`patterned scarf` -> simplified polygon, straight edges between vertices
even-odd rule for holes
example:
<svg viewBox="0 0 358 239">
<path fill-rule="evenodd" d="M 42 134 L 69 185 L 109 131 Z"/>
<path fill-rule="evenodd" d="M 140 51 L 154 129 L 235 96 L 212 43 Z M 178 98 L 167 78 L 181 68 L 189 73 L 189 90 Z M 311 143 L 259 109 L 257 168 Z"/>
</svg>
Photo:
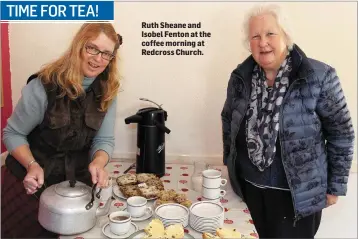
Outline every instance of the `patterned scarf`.
<svg viewBox="0 0 358 239">
<path fill-rule="evenodd" d="M 246 137 L 249 157 L 253 164 L 261 171 L 270 166 L 275 157 L 276 149 L 276 142 L 279 130 L 280 107 L 289 83 L 289 74 L 292 66 L 291 57 L 288 55 L 280 67 L 272 89 L 268 88 L 265 73 L 263 69 L 257 65 L 254 67 L 252 81 L 251 101 L 247 113 L 246 130 Z"/>
</svg>

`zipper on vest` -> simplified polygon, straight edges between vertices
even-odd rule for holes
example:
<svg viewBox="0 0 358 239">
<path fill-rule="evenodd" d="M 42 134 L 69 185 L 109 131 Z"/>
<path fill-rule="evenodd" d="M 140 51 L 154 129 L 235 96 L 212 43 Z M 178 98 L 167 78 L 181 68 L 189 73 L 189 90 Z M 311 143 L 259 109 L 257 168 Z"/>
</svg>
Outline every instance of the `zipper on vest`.
<svg viewBox="0 0 358 239">
<path fill-rule="evenodd" d="M 293 223 L 293 227 L 296 227 L 296 224 L 298 220 L 298 219 L 295 215 Z"/>
<path fill-rule="evenodd" d="M 298 79 L 296 79 L 296 80 L 292 82 L 287 91 L 283 99 L 282 104 L 280 110 L 280 118 L 279 123 L 280 129 L 280 138 L 279 138 L 281 149 L 281 157 L 282 159 L 285 155 L 283 150 L 283 146 L 282 142 L 283 134 L 282 129 L 283 131 L 282 123 L 283 125 L 283 106 L 286 99 L 289 94 L 288 94 Z M 291 197 L 293 205 L 294 214 L 293 223 L 293 227 L 296 227 L 296 224 L 298 220 L 298 217 L 295 208 L 295 201 L 294 196 L 292 192 L 292 186 L 290 180 L 288 180 L 286 168 L 286 166 L 282 160 L 283 167 L 286 175 L 286 177 L 291 193 Z"/>
</svg>

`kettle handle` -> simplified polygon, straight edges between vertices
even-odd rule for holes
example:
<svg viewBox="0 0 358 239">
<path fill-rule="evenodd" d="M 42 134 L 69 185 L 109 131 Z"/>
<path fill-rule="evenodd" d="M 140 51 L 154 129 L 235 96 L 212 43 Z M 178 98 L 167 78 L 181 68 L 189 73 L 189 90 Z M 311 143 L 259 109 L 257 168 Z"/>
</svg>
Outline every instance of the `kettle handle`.
<svg viewBox="0 0 358 239">
<path fill-rule="evenodd" d="M 92 196 L 91 201 L 84 207 L 88 210 L 90 210 L 92 208 L 94 200 L 95 200 L 94 195 L 95 190 L 97 185 L 97 183 L 93 185 L 92 188 L 91 192 Z M 100 196 L 100 193 L 102 189 L 100 188 L 99 192 L 97 194 L 96 192 L 96 196 L 99 200 Z"/>
</svg>

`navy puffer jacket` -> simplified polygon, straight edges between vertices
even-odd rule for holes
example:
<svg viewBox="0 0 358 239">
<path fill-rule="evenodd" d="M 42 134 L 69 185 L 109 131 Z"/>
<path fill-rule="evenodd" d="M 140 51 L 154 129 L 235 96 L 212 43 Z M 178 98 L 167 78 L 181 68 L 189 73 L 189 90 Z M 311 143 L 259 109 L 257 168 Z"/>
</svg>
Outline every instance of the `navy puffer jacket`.
<svg viewBox="0 0 358 239">
<path fill-rule="evenodd" d="M 339 80 L 334 69 L 326 64 L 313 59 L 308 58 L 298 46 L 295 44 L 291 52 L 293 67 L 290 83 L 282 104 L 280 114 L 280 127 L 279 138 L 281 146 L 282 161 L 292 196 L 295 213 L 295 221 L 321 210 L 326 207 L 326 193 L 341 196 L 346 195 L 348 178 L 353 156 L 354 142 L 354 132 L 351 119 L 342 88 Z M 227 89 L 227 98 L 221 114 L 222 118 L 224 154 L 224 162 L 227 166 L 232 187 L 236 193 L 243 199 L 235 165 L 236 157 L 236 148 L 235 143 L 238 132 L 249 103 L 251 88 L 252 71 L 255 64 L 254 59 L 250 56 L 232 72 Z"/>
</svg>

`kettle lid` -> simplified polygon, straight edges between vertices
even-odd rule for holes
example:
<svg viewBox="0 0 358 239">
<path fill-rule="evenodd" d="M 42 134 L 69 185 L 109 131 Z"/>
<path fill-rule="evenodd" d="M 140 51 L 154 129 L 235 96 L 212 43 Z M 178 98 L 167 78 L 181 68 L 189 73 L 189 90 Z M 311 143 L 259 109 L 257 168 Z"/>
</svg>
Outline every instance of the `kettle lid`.
<svg viewBox="0 0 358 239">
<path fill-rule="evenodd" d="M 69 181 L 65 181 L 60 183 L 55 186 L 55 192 L 60 195 L 64 197 L 68 197 L 72 198 L 79 197 L 83 196 L 89 193 L 89 188 L 86 184 L 77 181 L 73 187 L 70 186 L 70 182 Z"/>
</svg>

